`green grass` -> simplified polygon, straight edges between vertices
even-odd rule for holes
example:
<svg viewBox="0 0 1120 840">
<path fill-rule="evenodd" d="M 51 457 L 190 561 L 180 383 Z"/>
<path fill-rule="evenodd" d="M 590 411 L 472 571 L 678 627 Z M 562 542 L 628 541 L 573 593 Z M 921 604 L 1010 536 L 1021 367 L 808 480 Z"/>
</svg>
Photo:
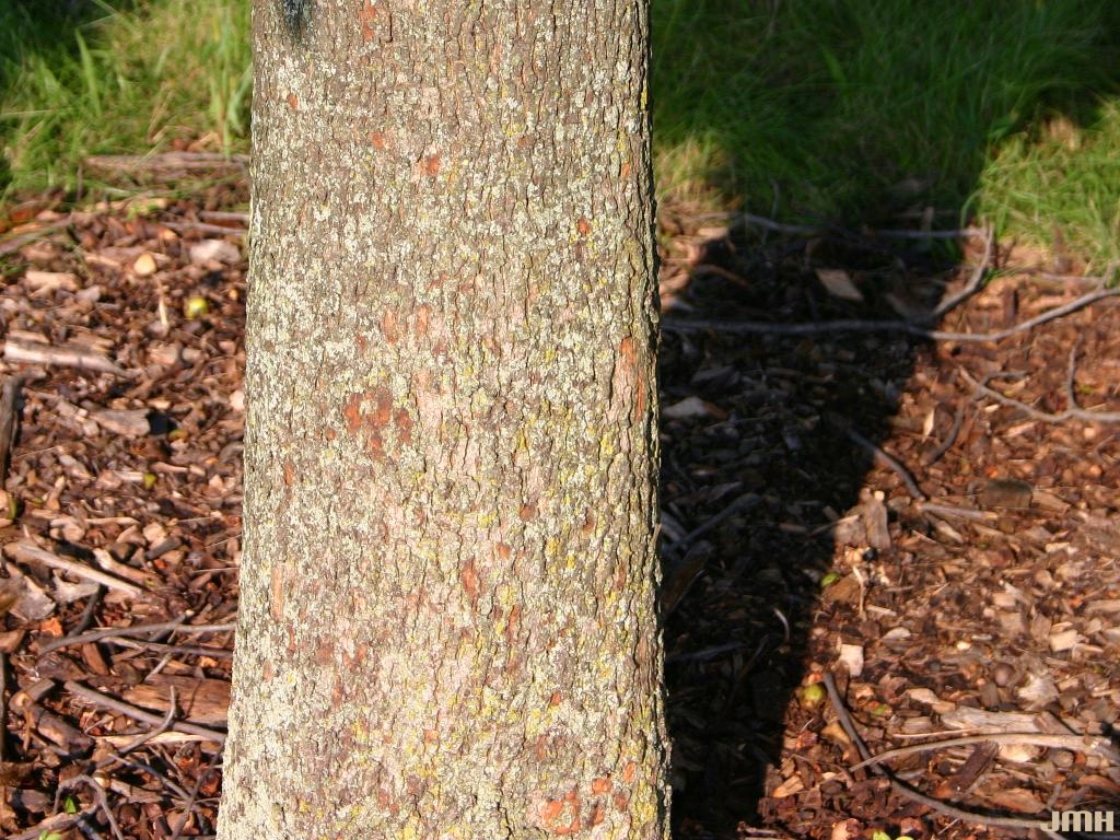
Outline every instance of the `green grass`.
<svg viewBox="0 0 1120 840">
<path fill-rule="evenodd" d="M 734 206 L 791 221 L 826 220 L 845 225 L 911 225 L 925 207 L 936 208 L 938 225 L 952 227 L 974 214 L 997 222 L 1002 233 L 1049 243 L 1057 226 L 1067 243 L 1095 264 L 1120 258 L 1120 8 L 1114 0 L 964 0 L 915 3 L 908 0 L 652 0 L 654 53 L 652 81 L 656 169 L 661 198 L 710 211 Z M 93 154 L 158 152 L 188 143 L 209 151 L 246 151 L 248 144 L 249 65 L 248 0 L 0 0 L 0 188 L 7 196 L 50 187 L 75 188 L 81 159 Z"/>
<path fill-rule="evenodd" d="M 111 4 L 103 0 L 0 0 L 0 142 L 9 176 L 0 188 L 10 194 L 56 187 L 73 188 L 77 182 L 80 160 L 94 154 L 133 154 L 166 150 L 189 142 L 208 151 L 245 151 L 248 146 L 248 113 L 251 76 L 248 38 L 249 10 L 244 0 L 142 0 Z"/>
</svg>

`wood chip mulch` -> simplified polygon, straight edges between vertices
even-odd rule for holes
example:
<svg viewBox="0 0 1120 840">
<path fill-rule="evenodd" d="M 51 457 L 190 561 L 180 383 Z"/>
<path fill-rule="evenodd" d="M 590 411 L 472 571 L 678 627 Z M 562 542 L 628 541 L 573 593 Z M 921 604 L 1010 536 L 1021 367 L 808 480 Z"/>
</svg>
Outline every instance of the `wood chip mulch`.
<svg viewBox="0 0 1120 840">
<path fill-rule="evenodd" d="M 935 240 L 844 233 L 765 230 L 744 220 L 725 226 L 663 210 L 662 476 L 668 710 L 673 741 L 674 835 L 681 838 L 870 838 L 875 831 L 925 838 L 1032 836 L 1028 823 L 1068 809 L 1120 811 L 1120 332 L 1120 303 L 1083 270 L 1056 276 L 1043 258 L 970 237 L 963 266 Z M 40 206 L 8 214 L 1 243 L 3 342 L 0 444 L 8 405 L 14 439 L 0 503 L 0 765 L 0 836 L 30 840 L 54 830 L 61 837 L 176 838 L 214 835 L 240 560 L 245 278 L 243 188 L 227 186 L 190 199 L 136 201 L 65 214 Z M 1090 294 L 1092 301 L 1028 330 L 1015 327 Z M 972 281 L 978 289 L 930 323 L 926 317 Z M 819 326 L 839 319 L 854 323 L 846 332 Z M 1002 331 L 1010 333 L 992 342 L 963 338 Z"/>
</svg>

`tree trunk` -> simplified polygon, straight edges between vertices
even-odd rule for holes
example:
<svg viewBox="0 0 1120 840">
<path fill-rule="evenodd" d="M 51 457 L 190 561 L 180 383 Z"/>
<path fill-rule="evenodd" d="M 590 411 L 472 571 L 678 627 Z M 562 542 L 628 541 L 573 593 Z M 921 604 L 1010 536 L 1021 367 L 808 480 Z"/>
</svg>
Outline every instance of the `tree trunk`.
<svg viewBox="0 0 1120 840">
<path fill-rule="evenodd" d="M 245 538 L 234 696 L 219 837 L 223 840 L 406 838 L 665 838 L 667 806 L 660 638 L 657 622 L 654 242 L 646 89 L 648 13 L 642 0 L 493 0 L 487 3 L 421 3 L 414 0 L 256 0 L 252 247 L 248 337 Z"/>
</svg>

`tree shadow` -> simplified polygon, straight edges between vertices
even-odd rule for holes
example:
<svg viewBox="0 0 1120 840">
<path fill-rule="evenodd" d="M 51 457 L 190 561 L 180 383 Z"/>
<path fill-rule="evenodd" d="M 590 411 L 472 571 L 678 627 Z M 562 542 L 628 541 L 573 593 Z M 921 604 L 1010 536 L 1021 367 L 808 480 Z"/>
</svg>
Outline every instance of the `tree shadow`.
<svg viewBox="0 0 1120 840">
<path fill-rule="evenodd" d="M 674 833 L 683 838 L 714 830 L 732 835 L 738 822 L 779 821 L 766 791 L 788 775 L 776 768 L 784 743 L 821 735 L 807 704 L 791 703 L 806 680 L 815 627 L 859 634 L 859 613 L 821 589 L 838 555 L 897 565 L 867 526 L 881 508 L 862 491 L 877 447 L 886 439 L 923 340 L 890 334 L 740 335 L 674 326 L 707 319 L 764 321 L 780 326 L 845 318 L 924 321 L 959 277 L 963 243 L 953 239 L 889 238 L 874 229 L 955 228 L 971 220 L 976 190 L 995 143 L 1016 132 L 1092 128 L 1104 94 L 1120 90 L 1120 11 L 1108 2 L 1076 2 L 1057 12 L 1052 4 L 976 3 L 953 44 L 937 43 L 953 31 L 921 20 L 928 7 L 906 4 L 833 4 L 740 3 L 743 22 L 730 22 L 726 4 L 653 0 L 655 134 L 663 169 L 676 173 L 660 212 L 667 253 L 689 267 L 688 284 L 665 320 L 661 356 L 666 663 L 669 725 L 674 745 Z M 716 193 L 751 213 L 812 226 L 810 235 L 761 225 L 739 215 L 705 217 L 695 208 Z M 898 476 L 884 508 L 893 519 L 908 496 Z M 930 447 L 945 439 L 953 417 L 936 416 Z M 831 292 L 821 280 L 821 270 L 835 272 Z M 847 283 L 860 293 L 858 301 L 842 294 Z M 883 47 L 892 30 L 901 48 Z"/>
</svg>

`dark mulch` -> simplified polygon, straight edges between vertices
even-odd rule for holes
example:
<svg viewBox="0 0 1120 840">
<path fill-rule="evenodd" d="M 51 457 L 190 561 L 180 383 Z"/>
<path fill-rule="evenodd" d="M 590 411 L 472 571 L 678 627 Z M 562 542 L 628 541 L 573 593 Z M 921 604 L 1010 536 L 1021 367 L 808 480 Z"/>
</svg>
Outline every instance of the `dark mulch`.
<svg viewBox="0 0 1120 840">
<path fill-rule="evenodd" d="M 886 240 L 826 231 L 811 236 L 702 228 L 685 214 L 665 214 L 662 287 L 667 309 L 662 345 L 662 447 L 668 706 L 674 745 L 675 833 L 686 837 L 869 837 L 873 829 L 920 838 L 1027 835 L 947 815 L 898 793 L 902 781 L 942 804 L 992 816 L 1048 819 L 1051 809 L 1120 809 L 1120 773 L 1113 744 L 1068 737 L 1113 734 L 1120 708 L 1120 425 L 1067 416 L 1071 393 L 1081 412 L 1120 412 L 1120 307 L 1112 297 L 999 341 L 929 340 L 913 333 L 872 331 L 780 335 L 788 325 L 844 319 L 921 321 L 921 316 L 975 275 L 949 252 L 920 240 Z M 0 510 L 4 551 L 0 628 L 6 731 L 0 767 L 0 834 L 35 839 L 47 827 L 77 838 L 76 820 L 108 837 L 159 838 L 211 836 L 216 816 L 240 546 L 244 277 L 239 188 L 226 186 L 188 200 L 140 201 L 61 215 L 42 202 L 8 215 L 0 241 L 6 377 L 19 376 L 18 429 Z M 1091 280 L 1045 276 L 1037 259 L 968 241 L 965 262 L 988 265 L 991 282 L 941 320 L 946 332 L 987 333 L 1013 326 L 1092 290 Z M 864 766 L 843 716 L 872 754 L 967 732 L 1027 733 L 1014 743 L 930 746 L 885 762 L 897 784 Z M 773 324 L 742 335 L 710 322 Z M 180 624 L 125 635 L 123 627 Z M 826 674 L 834 680 L 835 702 L 822 689 Z"/>
</svg>

